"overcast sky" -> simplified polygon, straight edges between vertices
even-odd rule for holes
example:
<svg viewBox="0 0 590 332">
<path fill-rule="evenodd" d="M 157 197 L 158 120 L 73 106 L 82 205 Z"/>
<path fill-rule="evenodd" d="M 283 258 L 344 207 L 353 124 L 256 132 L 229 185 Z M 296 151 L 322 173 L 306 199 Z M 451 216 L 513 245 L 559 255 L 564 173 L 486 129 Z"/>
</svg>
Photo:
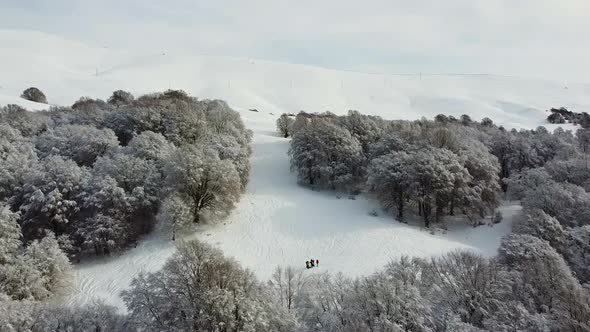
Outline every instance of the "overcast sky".
<svg viewBox="0 0 590 332">
<path fill-rule="evenodd" d="M 363 0 L 252 0 L 100 0 L 92 1 L 70 0 L 0 0 L 0 28 L 38 30 L 113 48 L 188 49 L 203 53 L 264 59 L 350 70 L 397 73 L 434 72 L 490 73 L 590 82 L 590 0 Z"/>
</svg>

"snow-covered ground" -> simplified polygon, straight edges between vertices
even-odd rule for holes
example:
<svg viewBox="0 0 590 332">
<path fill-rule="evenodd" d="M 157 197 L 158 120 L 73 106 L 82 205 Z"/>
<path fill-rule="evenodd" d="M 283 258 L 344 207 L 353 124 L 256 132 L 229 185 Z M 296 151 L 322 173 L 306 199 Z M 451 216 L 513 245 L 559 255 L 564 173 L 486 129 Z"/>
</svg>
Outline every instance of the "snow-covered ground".
<svg viewBox="0 0 590 332">
<path fill-rule="evenodd" d="M 184 89 L 195 97 L 226 99 L 231 106 L 240 111 L 247 126 L 254 131 L 251 181 L 244 196 L 229 217 L 220 225 L 207 227 L 187 237 L 198 237 L 216 246 L 264 279 L 268 278 L 277 265 L 303 266 L 306 259 L 319 258 L 321 267 L 309 271 L 340 271 L 351 276 L 368 274 L 381 267 L 390 259 L 404 255 L 428 257 L 460 248 L 472 249 L 485 255 L 494 255 L 501 237 L 509 231 L 512 217 L 519 207 L 509 204 L 503 205 L 504 222 L 491 228 L 487 226 L 474 228 L 452 222 L 446 235 L 440 232 L 433 235 L 416 225 L 401 224 L 382 212 L 376 202 L 365 197 L 353 200 L 331 193 L 315 192 L 298 186 L 288 164 L 288 141 L 274 134 L 274 121 L 282 112 L 313 111 L 331 111 L 340 115 L 350 109 L 389 118 L 414 119 L 443 113 L 458 116 L 465 113 L 478 120 L 486 116 L 507 127 L 534 127 L 542 125 L 548 108 L 565 106 L 577 112 L 590 109 L 590 85 L 565 83 L 505 77 L 457 75 L 437 76 L 395 76 L 342 72 L 301 65 L 275 63 L 258 60 L 171 53 L 155 50 L 153 54 L 139 54 L 83 44 L 36 32 L 10 31 L 0 30 L 0 104 L 18 103 L 33 109 L 42 109 L 48 106 L 23 101 L 17 97 L 26 87 L 35 86 L 45 92 L 50 103 L 68 105 L 81 96 L 107 98 L 113 90 L 122 89 L 138 94 L 169 89 Z M 156 233 L 149 236 L 137 246 L 119 256 L 76 265 L 75 282 L 69 303 L 81 303 L 103 297 L 107 302 L 123 307 L 119 294 L 139 271 L 156 271 L 174 251 L 174 244 L 161 234 Z M 378 212 L 377 218 L 368 214 L 374 210 Z M 260 112 L 249 112 L 248 108 L 256 108 Z"/>
</svg>

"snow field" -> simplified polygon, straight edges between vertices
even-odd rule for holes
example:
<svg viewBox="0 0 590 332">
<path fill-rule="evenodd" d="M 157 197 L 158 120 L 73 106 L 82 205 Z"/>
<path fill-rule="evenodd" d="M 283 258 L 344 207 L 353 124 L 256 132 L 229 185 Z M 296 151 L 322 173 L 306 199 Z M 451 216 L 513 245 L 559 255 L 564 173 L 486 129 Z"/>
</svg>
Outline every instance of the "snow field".
<svg viewBox="0 0 590 332">
<path fill-rule="evenodd" d="M 140 54 L 83 44 L 36 32 L 0 30 L 0 41 L 5 52 L 0 53 L 0 104 L 17 103 L 33 110 L 46 109 L 48 105 L 27 102 L 18 97 L 26 87 L 35 86 L 42 89 L 51 104 L 70 105 L 81 96 L 106 99 L 114 90 L 123 89 L 136 95 L 168 89 L 182 89 L 199 98 L 221 98 L 240 112 L 247 127 L 254 131 L 251 179 L 246 192 L 229 217 L 219 225 L 203 227 L 186 238 L 196 237 L 216 246 L 264 279 L 268 279 L 277 265 L 293 265 L 303 269 L 306 260 L 318 258 L 322 264 L 308 273 L 341 272 L 352 277 L 369 274 L 401 255 L 427 257 L 458 249 L 470 249 L 487 256 L 494 255 L 502 237 L 509 232 L 512 217 L 519 209 L 518 205 L 508 203 L 501 207 L 505 221 L 491 228 L 487 226 L 472 228 L 463 223 L 449 222 L 449 232 L 431 234 L 416 224 L 400 224 L 382 211 L 376 201 L 364 196 L 352 200 L 333 193 L 315 192 L 297 185 L 295 175 L 289 172 L 288 140 L 275 136 L 275 120 L 282 112 L 297 113 L 300 109 L 312 112 L 331 111 L 340 115 L 350 109 L 391 119 L 416 119 L 423 116 L 431 118 L 440 113 L 458 116 L 465 113 L 477 120 L 486 116 L 507 127 L 534 127 L 544 124 L 547 108 L 565 106 L 576 112 L 590 109 L 590 84 L 570 84 L 564 89 L 564 83 L 485 75 L 397 76 L 342 72 L 301 65 L 273 63 L 267 61 L 163 52 L 156 50 L 151 54 Z M 100 298 L 124 310 L 124 305 L 119 295 L 139 271 L 157 271 L 174 252 L 174 244 L 166 234 L 154 233 L 121 255 L 83 263 L 75 267 L 75 284 L 67 301 L 71 303 L 84 303 Z M 372 210 L 379 212 L 377 217 L 369 215 Z M 260 112 L 249 112 L 254 107 Z"/>
</svg>

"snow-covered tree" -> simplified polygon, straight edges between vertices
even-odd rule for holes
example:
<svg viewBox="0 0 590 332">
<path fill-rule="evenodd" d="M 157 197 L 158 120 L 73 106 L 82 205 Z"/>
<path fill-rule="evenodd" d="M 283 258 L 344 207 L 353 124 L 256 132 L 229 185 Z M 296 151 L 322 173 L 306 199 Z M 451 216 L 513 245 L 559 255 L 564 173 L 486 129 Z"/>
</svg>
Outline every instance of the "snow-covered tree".
<svg viewBox="0 0 590 332">
<path fill-rule="evenodd" d="M 554 160 L 546 164 L 543 168 L 550 175 L 552 179 L 558 182 L 568 182 L 583 187 L 588 191 L 590 191 L 590 164 L 588 160 L 582 157 L 583 158 L 572 158 L 565 160 Z"/>
<path fill-rule="evenodd" d="M 27 173 L 33 166 L 37 159 L 33 146 L 30 141 L 22 136 L 19 131 L 6 124 L 0 124 L 0 201 L 4 200 L 15 194 L 16 190 L 23 185 Z"/>
<path fill-rule="evenodd" d="M 178 231 L 192 223 L 194 219 L 193 210 L 185 202 L 182 198 L 176 195 L 171 195 L 164 200 L 156 219 L 165 227 L 170 229 L 172 234 L 172 240 L 175 241 Z"/>
<path fill-rule="evenodd" d="M 0 123 L 6 124 L 17 130 L 25 137 L 32 137 L 44 131 L 53 124 L 51 119 L 46 112 L 30 112 L 18 105 L 10 104 L 0 108 Z"/>
<path fill-rule="evenodd" d="M 108 98 L 108 103 L 112 105 L 117 106 L 128 104 L 129 104 L 134 101 L 134 96 L 130 93 L 126 91 L 122 90 L 117 90 L 113 92 L 113 93 L 109 99 Z"/>
<path fill-rule="evenodd" d="M 141 201 L 138 207 L 144 207 L 148 209 L 156 209 L 158 200 L 165 190 L 162 175 L 158 169 L 154 161 L 145 159 L 120 152 L 117 152 L 109 156 L 99 157 L 94 165 L 93 172 L 96 176 L 107 176 L 116 180 L 118 186 L 122 188 L 128 195 L 132 195 L 134 192 L 142 194 Z"/>
<path fill-rule="evenodd" d="M 162 163 L 170 157 L 175 148 L 163 135 L 150 131 L 145 131 L 140 134 L 132 138 L 128 145 L 124 149 L 125 152 L 139 158 L 154 161 L 158 163 Z"/>
<path fill-rule="evenodd" d="M 372 160 L 368 169 L 368 179 L 367 184 L 372 191 L 376 192 L 380 200 L 389 208 L 394 207 L 397 211 L 397 217 L 399 221 L 404 221 L 404 215 L 405 207 L 413 192 L 414 186 L 416 178 L 414 172 L 412 156 L 404 152 L 393 152 Z"/>
<path fill-rule="evenodd" d="M 67 286 L 71 270 L 71 266 L 68 258 L 65 253 L 61 250 L 58 240 L 53 233 L 49 232 L 42 240 L 35 240 L 26 247 L 25 255 L 29 263 L 33 265 L 41 274 L 45 282 L 44 287 L 49 293 L 54 293 L 63 289 Z"/>
<path fill-rule="evenodd" d="M 175 184 L 177 189 L 193 212 L 193 222 L 198 223 L 203 212 L 226 213 L 237 200 L 241 191 L 241 183 L 239 175 L 231 160 L 221 160 L 217 152 L 211 149 L 204 149 L 191 145 L 187 145 L 177 150 L 171 159 L 168 173 L 170 182 Z"/>
<path fill-rule="evenodd" d="M 35 141 L 35 145 L 41 157 L 45 157 L 49 155 L 58 155 L 75 161 L 82 166 L 91 166 L 99 156 L 103 155 L 108 151 L 117 147 L 119 143 L 113 131 L 109 129 L 98 129 L 90 126 L 72 125 L 66 125 L 57 127 L 42 134 L 36 137 Z"/>
<path fill-rule="evenodd" d="M 454 191 L 459 191 L 468 185 L 472 178 L 469 173 L 461 164 L 458 156 L 445 149 L 440 149 L 434 148 L 428 150 L 420 151 L 412 155 L 412 161 L 415 177 L 415 198 L 419 208 L 419 212 L 423 217 L 426 227 L 430 227 L 431 217 L 434 209 L 435 216 L 437 222 L 444 214 L 444 209 L 448 206 Z"/>
<path fill-rule="evenodd" d="M 584 128 L 582 129 L 578 129 L 576 132 L 576 138 L 578 142 L 578 145 L 582 153 L 586 154 L 590 153 L 590 129 Z"/>
<path fill-rule="evenodd" d="M 221 160 L 227 160 L 231 161 L 240 177 L 242 190 L 244 190 L 249 180 L 250 168 L 250 160 L 251 150 L 249 146 L 244 146 L 233 136 L 225 134 L 213 135 L 208 139 L 207 144 L 209 147 L 217 151 Z"/>
<path fill-rule="evenodd" d="M 520 200 L 524 198 L 530 189 L 540 186 L 549 181 L 551 181 L 551 177 L 544 168 L 537 168 L 533 169 L 528 169 L 514 174 L 510 177 L 503 180 L 506 185 L 508 197 L 511 199 Z"/>
<path fill-rule="evenodd" d="M 551 246 L 559 252 L 563 251 L 566 240 L 566 231 L 559 222 L 558 220 L 545 213 L 543 210 L 537 209 L 526 208 L 521 214 L 516 217 L 513 226 L 513 232 L 519 234 L 531 235 L 549 242 Z"/>
<path fill-rule="evenodd" d="M 434 302 L 435 317 L 439 320 L 443 320 L 448 316 L 457 315 L 463 323 L 467 323 L 479 328 L 483 328 L 483 322 L 493 308 L 492 300 L 495 296 L 495 285 L 498 267 L 492 262 L 480 256 L 470 252 L 452 252 L 441 257 L 433 258 L 426 271 L 425 282 L 430 283 L 430 297 Z"/>
<path fill-rule="evenodd" d="M 296 120 L 290 116 L 289 115 L 284 113 L 277 119 L 276 124 L 277 130 L 280 135 L 285 138 L 286 138 L 292 135 L 291 128 L 293 124 Z"/>
<path fill-rule="evenodd" d="M 367 154 L 369 152 L 371 145 L 379 141 L 382 137 L 384 133 L 383 129 L 384 125 L 384 121 L 378 117 L 364 115 L 355 110 L 350 110 L 346 116 L 340 119 L 342 126 L 348 130 L 352 136 L 358 140 L 362 147 L 363 153 Z"/>
<path fill-rule="evenodd" d="M 108 255 L 123 247 L 129 234 L 124 220 L 121 220 L 111 216 L 99 213 L 84 220 L 76 231 L 76 235 L 80 237 L 83 242 L 83 247 L 88 250 L 93 252 L 97 255 Z"/>
<path fill-rule="evenodd" d="M 52 331 L 59 332 L 82 331 L 109 331 L 116 332 L 133 331 L 137 329 L 135 325 L 117 312 L 116 308 L 107 305 L 101 302 L 94 302 L 80 307 L 76 307 L 51 303 L 42 303 L 31 301 L 0 301 L 0 331 L 12 332 L 28 331 L 39 332 Z"/>
<path fill-rule="evenodd" d="M 51 296 L 51 292 L 47 289 L 48 283 L 48 278 L 42 274 L 33 261 L 26 254 L 18 254 L 10 264 L 0 265 L 0 296 L 3 294 L 13 300 L 44 300 Z"/>
<path fill-rule="evenodd" d="M 89 171 L 84 167 L 79 167 L 74 161 L 66 160 L 59 156 L 50 156 L 35 165 L 27 174 L 25 182 L 18 196 L 13 197 L 11 203 L 19 209 L 22 214 L 21 223 L 25 239 L 32 239 L 44 236 L 46 229 L 52 230 L 58 236 L 62 234 L 78 220 L 81 204 L 85 195 L 84 190 L 90 177 Z"/>
<path fill-rule="evenodd" d="M 178 250 L 160 272 L 140 275 L 132 281 L 131 288 L 123 293 L 123 298 L 129 310 L 131 319 L 140 323 L 140 328 L 152 331 L 186 330 L 195 331 L 290 331 L 294 326 L 293 318 L 284 309 L 274 306 L 264 286 L 258 282 L 250 271 L 241 269 L 234 261 L 225 258 L 219 250 L 193 240 L 179 246 Z"/>
<path fill-rule="evenodd" d="M 541 209 L 547 214 L 556 218 L 562 225 L 569 226 L 580 226 L 590 224 L 590 194 L 586 192 L 583 188 L 567 183 L 557 183 L 553 181 L 547 181 L 535 187 L 530 188 L 522 200 L 522 205 L 531 208 Z"/>
<path fill-rule="evenodd" d="M 300 296 L 306 286 L 306 279 L 301 271 L 297 271 L 297 269 L 291 266 L 285 268 L 278 266 L 272 276 L 271 280 L 269 280 L 268 285 L 272 292 L 275 300 L 279 306 L 290 311 L 294 310 L 300 300 Z"/>
<path fill-rule="evenodd" d="M 576 274 L 581 283 L 590 283 L 590 225 L 585 226 L 570 228 L 567 232 L 566 244 L 564 256 L 569 265 Z"/>
<path fill-rule="evenodd" d="M 510 235 L 504 239 L 499 250 L 499 262 L 505 265 L 516 274 L 515 280 L 517 281 L 512 291 L 518 295 L 525 307 L 534 312 L 547 312 L 549 315 L 551 330 L 580 331 L 590 329 L 590 297 L 587 290 L 581 287 L 578 281 L 571 273 L 563 258 L 545 241 L 529 235 Z"/>
<path fill-rule="evenodd" d="M 291 159 L 291 169 L 296 172 L 300 183 L 313 187 L 332 189 L 351 189 L 360 179 L 363 160 L 362 147 L 356 138 L 352 137 L 350 133 L 345 129 L 321 119 L 314 119 L 311 124 L 294 133 L 289 152 Z"/>
<path fill-rule="evenodd" d="M 21 98 L 31 101 L 45 104 L 47 103 L 47 99 L 45 95 L 42 91 L 35 87 L 30 87 L 23 91 L 22 95 L 21 93 Z"/>
<path fill-rule="evenodd" d="M 20 227 L 17 221 L 18 219 L 18 214 L 13 212 L 6 206 L 0 204 L 0 265 L 8 264 L 10 262 L 16 257 L 22 244 L 21 239 L 21 232 Z"/>
</svg>

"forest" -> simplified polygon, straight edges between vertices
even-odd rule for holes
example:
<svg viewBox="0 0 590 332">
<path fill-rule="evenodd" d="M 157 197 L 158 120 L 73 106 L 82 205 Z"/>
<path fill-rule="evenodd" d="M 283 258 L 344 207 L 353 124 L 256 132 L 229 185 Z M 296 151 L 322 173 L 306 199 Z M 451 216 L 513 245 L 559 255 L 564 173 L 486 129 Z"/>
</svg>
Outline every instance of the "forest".
<svg viewBox="0 0 590 332">
<path fill-rule="evenodd" d="M 502 199 L 519 200 L 523 208 L 513 225 L 512 233 L 503 239 L 496 257 L 486 258 L 469 251 L 458 251 L 428 259 L 407 257 L 394 260 L 372 275 L 356 278 L 327 273 L 311 274 L 291 266 L 278 267 L 270 281 L 262 281 L 217 249 L 199 241 L 179 242 L 177 251 L 160 271 L 139 274 L 122 296 L 127 314 L 100 302 L 75 308 L 44 302 L 65 278 L 69 258 L 120 251 L 161 220 L 175 229 L 189 223 L 211 221 L 227 212 L 247 183 L 250 133 L 244 128 L 238 115 L 220 101 L 198 101 L 176 91 L 134 98 L 117 91 L 107 103 L 84 98 L 69 108 L 36 114 L 8 107 L 2 110 L 3 168 L 1 192 L 5 204 L 0 215 L 0 251 L 0 330 L 21 331 L 435 331 L 590 331 L 590 176 L 589 165 L 590 129 L 580 128 L 574 133 L 561 129 L 507 130 L 487 118 L 475 122 L 467 114 L 457 118 L 444 115 L 412 121 L 388 120 L 351 111 L 346 115 L 300 113 L 296 116 L 282 115 L 277 121 L 278 136 L 290 138 L 291 168 L 300 184 L 311 189 L 371 195 L 391 214 L 392 222 L 404 222 L 416 215 L 427 228 L 446 222 L 447 216 L 463 216 L 477 226 L 486 218 L 502 223 L 496 210 Z M 107 236 L 90 236 L 91 242 L 76 239 L 92 233 L 96 224 Z M 27 281 L 33 277 L 43 281 L 43 287 L 33 289 Z M 229 174 L 230 183 L 220 183 L 214 172 Z M 126 234 L 126 238 L 115 241 L 114 235 Z M 107 229 L 124 226 L 125 232 Z M 80 139 L 93 142 L 77 146 Z M 212 188 L 203 194 L 202 187 Z"/>
<path fill-rule="evenodd" d="M 0 294 L 15 300 L 43 300 L 56 293 L 67 279 L 70 262 L 77 262 L 88 256 L 112 254 L 133 245 L 158 222 L 168 228 L 173 240 L 177 231 L 190 224 L 217 221 L 229 212 L 244 190 L 248 180 L 251 133 L 244 126 L 238 113 L 219 100 L 199 100 L 181 91 L 169 91 L 141 96 L 136 99 L 130 93 L 118 90 L 106 102 L 83 97 L 70 107 L 53 107 L 48 111 L 30 112 L 14 104 L 0 108 Z"/>
</svg>

